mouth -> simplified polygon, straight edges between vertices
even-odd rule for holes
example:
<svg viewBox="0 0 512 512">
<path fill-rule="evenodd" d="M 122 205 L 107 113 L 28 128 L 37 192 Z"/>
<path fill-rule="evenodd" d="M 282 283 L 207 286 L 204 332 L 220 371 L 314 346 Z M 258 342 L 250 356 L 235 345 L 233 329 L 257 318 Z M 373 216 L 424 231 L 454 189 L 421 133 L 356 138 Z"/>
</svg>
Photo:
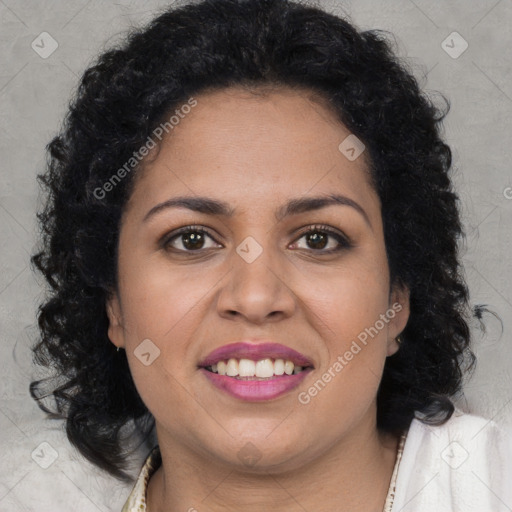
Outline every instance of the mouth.
<svg viewBox="0 0 512 512">
<path fill-rule="evenodd" d="M 213 385 L 219 389 L 238 399 L 249 401 L 261 401 L 276 398 L 296 387 L 314 368 L 311 360 L 302 354 L 281 344 L 271 343 L 265 343 L 253 344 L 243 342 L 226 345 L 213 351 L 197 367 Z"/>
<path fill-rule="evenodd" d="M 204 367 L 206 370 L 219 375 L 225 375 L 240 380 L 266 380 L 278 376 L 297 374 L 302 372 L 306 367 L 299 365 L 288 359 L 280 359 L 264 358 L 257 361 L 245 358 L 239 359 L 231 358 L 227 360 L 221 360 L 209 366 Z"/>
</svg>

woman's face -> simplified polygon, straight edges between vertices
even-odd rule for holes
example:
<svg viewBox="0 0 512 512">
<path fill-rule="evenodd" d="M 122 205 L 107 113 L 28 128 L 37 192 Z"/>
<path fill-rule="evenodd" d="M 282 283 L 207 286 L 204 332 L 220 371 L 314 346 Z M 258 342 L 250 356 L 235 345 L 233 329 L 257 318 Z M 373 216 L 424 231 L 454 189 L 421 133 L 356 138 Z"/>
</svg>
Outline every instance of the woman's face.
<svg viewBox="0 0 512 512">
<path fill-rule="evenodd" d="M 308 94 L 285 90 L 257 96 L 237 88 L 197 96 L 197 105 L 175 125 L 139 176 L 122 220 L 119 245 L 119 288 L 108 304 L 110 340 L 125 349 L 136 387 L 156 421 L 159 443 L 184 447 L 196 456 L 257 471 L 261 468 L 298 467 L 355 436 L 375 431 L 376 396 L 386 357 L 398 350 L 394 338 L 404 329 L 409 314 L 407 290 L 395 289 L 391 293 L 379 198 L 369 183 L 364 150 L 360 157 L 349 132 L 325 107 L 308 99 Z M 258 380 L 254 377 L 236 378 L 235 373 L 282 374 L 281 359 L 301 364 L 293 350 L 303 355 L 310 367 L 289 376 L 290 362 L 283 375 Z M 220 359 L 229 363 L 217 363 L 217 374 L 201 366 Z M 194 201 L 171 204 L 178 198 Z"/>
</svg>

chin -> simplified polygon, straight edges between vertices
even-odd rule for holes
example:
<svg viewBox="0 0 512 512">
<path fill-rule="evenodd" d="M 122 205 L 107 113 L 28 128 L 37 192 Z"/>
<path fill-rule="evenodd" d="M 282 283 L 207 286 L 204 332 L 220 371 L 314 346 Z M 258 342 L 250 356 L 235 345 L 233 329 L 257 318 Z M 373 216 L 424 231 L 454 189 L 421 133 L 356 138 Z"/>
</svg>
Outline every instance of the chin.
<svg viewBox="0 0 512 512">
<path fill-rule="evenodd" d="M 219 443 L 210 448 L 210 453 L 225 464 L 236 467 L 238 471 L 255 474 L 280 473 L 302 466 L 309 459 L 313 457 L 307 450 L 308 442 L 301 436 L 300 431 L 291 432 L 289 427 L 279 433 L 279 426 L 287 415 L 275 419 L 271 422 L 267 420 L 262 422 L 258 426 L 258 420 L 252 421 L 250 426 L 247 422 L 238 422 L 238 431 L 226 429 L 231 435 L 227 440 L 227 444 L 219 450 Z M 207 439 L 210 445 L 213 436 Z"/>
</svg>

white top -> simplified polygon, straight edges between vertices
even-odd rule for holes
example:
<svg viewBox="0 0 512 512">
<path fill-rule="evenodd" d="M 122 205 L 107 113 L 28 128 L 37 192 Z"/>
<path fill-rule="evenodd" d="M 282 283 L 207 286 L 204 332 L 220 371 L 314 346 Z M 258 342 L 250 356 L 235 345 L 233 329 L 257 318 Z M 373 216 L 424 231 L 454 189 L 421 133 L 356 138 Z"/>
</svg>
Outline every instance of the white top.
<svg viewBox="0 0 512 512">
<path fill-rule="evenodd" d="M 495 422 L 457 410 L 448 422 L 443 425 L 435 427 L 425 425 L 415 418 L 411 423 L 397 478 L 393 512 L 512 512 L 512 436 Z"/>
<path fill-rule="evenodd" d="M 448 422 L 440 426 L 427 426 L 417 419 L 412 420 L 409 430 L 402 435 L 385 506 L 385 512 L 512 512 L 512 436 L 492 421 L 457 410 Z M 149 454 L 129 497 L 121 512 L 145 512 L 147 483 L 161 463 L 160 453 L 157 445 Z"/>
</svg>

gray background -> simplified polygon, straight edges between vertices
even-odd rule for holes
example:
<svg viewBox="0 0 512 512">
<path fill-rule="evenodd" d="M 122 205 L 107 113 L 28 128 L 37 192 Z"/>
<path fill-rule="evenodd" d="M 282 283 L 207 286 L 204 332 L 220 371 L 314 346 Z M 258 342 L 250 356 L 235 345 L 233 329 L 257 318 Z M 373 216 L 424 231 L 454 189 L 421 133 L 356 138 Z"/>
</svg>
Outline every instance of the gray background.
<svg viewBox="0 0 512 512">
<path fill-rule="evenodd" d="M 62 422 L 46 420 L 28 393 L 28 383 L 37 375 L 32 367 L 29 346 L 36 339 L 35 310 L 43 294 L 43 281 L 31 272 L 28 260 L 36 239 L 35 210 L 40 199 L 35 177 L 45 166 L 44 146 L 57 131 L 79 76 L 97 54 L 119 39 L 125 29 L 144 23 L 169 2 L 80 0 L 27 2 L 17 0 L 0 0 L 0 156 L 0 237 L 2 248 L 0 259 L 1 393 L 0 416 L 0 511 L 119 511 L 131 488 L 102 473 L 83 460 L 65 438 Z M 511 128 L 512 104 L 512 0 L 490 0 L 438 2 L 423 0 L 317 2 L 335 13 L 347 13 L 358 27 L 388 29 L 397 36 L 397 52 L 407 61 L 425 89 L 444 92 L 453 106 L 445 124 L 445 135 L 454 152 L 454 181 L 462 201 L 467 240 L 462 257 L 474 303 L 486 303 L 503 319 L 504 331 L 492 317 L 487 321 L 488 333 L 484 337 L 474 328 L 480 342 L 476 350 L 479 361 L 475 376 L 465 385 L 466 400 L 458 406 L 508 426 L 512 425 L 512 290 L 512 214 Z M 44 59 L 30 46 L 34 40 L 41 50 L 49 51 L 49 39 L 42 40 L 41 32 L 48 32 L 59 47 Z M 463 41 L 449 35 L 456 30 L 470 46 L 458 57 Z M 145 453 L 132 466 L 136 474 Z M 453 47 L 446 52 L 441 42 Z"/>
</svg>

